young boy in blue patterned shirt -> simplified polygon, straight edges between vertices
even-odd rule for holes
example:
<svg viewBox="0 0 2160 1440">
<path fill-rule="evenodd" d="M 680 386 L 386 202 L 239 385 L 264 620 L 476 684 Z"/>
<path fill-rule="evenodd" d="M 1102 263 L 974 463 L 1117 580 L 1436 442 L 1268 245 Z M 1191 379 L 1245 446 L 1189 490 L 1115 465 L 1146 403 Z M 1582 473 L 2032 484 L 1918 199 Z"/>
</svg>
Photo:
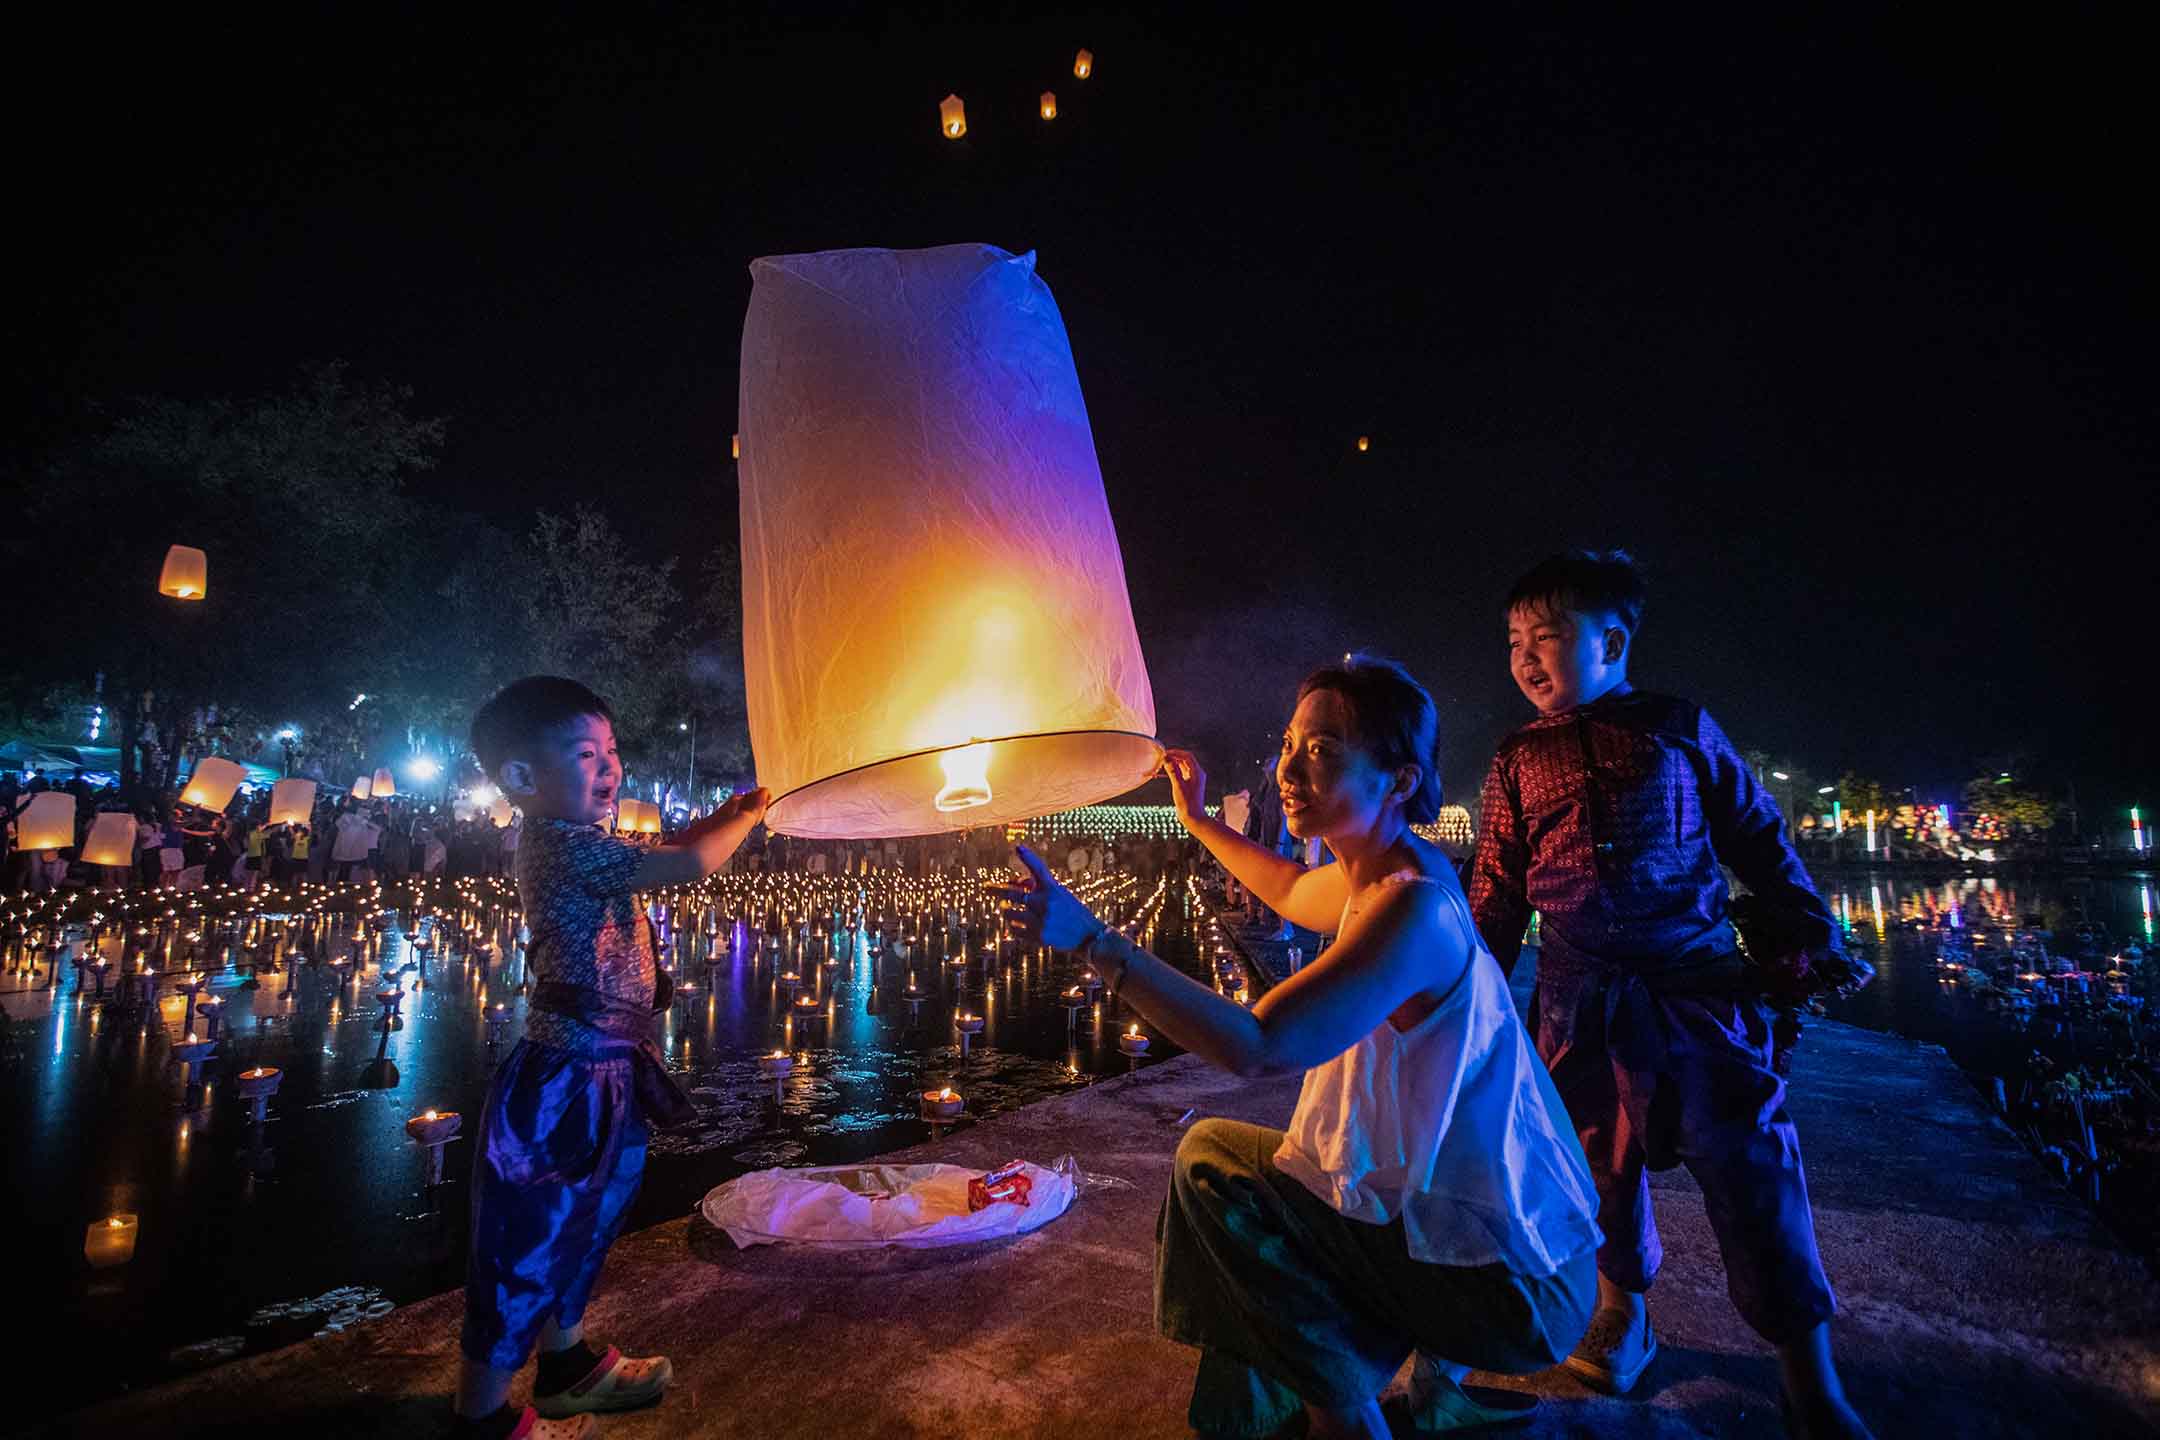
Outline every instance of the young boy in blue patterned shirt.
<svg viewBox="0 0 2160 1440">
<path fill-rule="evenodd" d="M 766 791 L 754 789 L 684 830 L 673 845 L 642 849 L 603 831 L 621 776 L 609 705 L 574 680 L 538 675 L 509 684 L 474 719 L 472 745 L 489 777 L 523 810 L 526 822 L 514 869 L 530 939 L 526 965 L 536 984 L 524 1036 L 498 1069 L 483 1111 L 476 1157 L 462 1368 L 455 1408 L 466 1434 L 491 1440 L 584 1440 L 597 1430 L 591 1414 L 657 1402 L 672 1375 L 666 1357 L 630 1358 L 611 1346 L 597 1352 L 584 1341 L 582 1318 L 595 1280 L 642 1176 L 649 1122 L 678 1120 L 687 1106 L 649 1033 L 667 992 L 650 924 L 634 897 L 638 892 L 694 883 L 722 867 L 765 813 Z M 508 1389 L 537 1342 L 540 1352 L 532 1407 L 510 1408 Z"/>
</svg>

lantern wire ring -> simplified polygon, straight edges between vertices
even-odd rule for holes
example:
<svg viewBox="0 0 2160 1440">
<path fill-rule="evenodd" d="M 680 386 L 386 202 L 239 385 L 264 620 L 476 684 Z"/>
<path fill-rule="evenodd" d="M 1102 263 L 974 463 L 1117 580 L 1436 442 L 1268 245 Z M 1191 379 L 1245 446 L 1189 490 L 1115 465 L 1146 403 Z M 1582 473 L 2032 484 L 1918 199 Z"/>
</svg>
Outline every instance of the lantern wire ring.
<svg viewBox="0 0 2160 1440">
<path fill-rule="evenodd" d="M 999 737 L 972 737 L 966 740 L 917 750 L 858 765 L 797 786 L 768 802 L 768 811 L 794 795 L 847 776 L 899 762 L 953 751 L 975 744 L 1000 744 L 1014 740 L 1096 735 L 1114 735 L 1147 740 L 1163 752 L 1166 748 L 1157 736 L 1121 730 L 1090 727 L 1072 730 L 1021 732 Z"/>
</svg>

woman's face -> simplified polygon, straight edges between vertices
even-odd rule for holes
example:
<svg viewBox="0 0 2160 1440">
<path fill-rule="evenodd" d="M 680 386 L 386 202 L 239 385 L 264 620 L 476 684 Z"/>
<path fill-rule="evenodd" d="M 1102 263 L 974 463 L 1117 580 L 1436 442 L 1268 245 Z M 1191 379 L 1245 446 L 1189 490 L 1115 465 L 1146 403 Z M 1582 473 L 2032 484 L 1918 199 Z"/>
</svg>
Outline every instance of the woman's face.
<svg viewBox="0 0 2160 1440">
<path fill-rule="evenodd" d="M 1370 829 L 1377 821 L 1395 781 L 1395 772 L 1376 767 L 1371 756 L 1353 742 L 1349 710 L 1339 693 L 1326 689 L 1312 691 L 1301 699 L 1285 733 L 1275 775 L 1288 828 L 1295 837 L 1305 839 Z"/>
</svg>

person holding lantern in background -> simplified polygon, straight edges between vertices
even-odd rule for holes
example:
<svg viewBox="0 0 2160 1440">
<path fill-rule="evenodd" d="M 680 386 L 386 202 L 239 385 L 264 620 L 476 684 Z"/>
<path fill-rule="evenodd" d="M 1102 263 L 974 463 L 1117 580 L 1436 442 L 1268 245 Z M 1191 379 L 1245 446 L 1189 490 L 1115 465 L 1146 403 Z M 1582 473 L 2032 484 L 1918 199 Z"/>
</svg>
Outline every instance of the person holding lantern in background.
<svg viewBox="0 0 2160 1440">
<path fill-rule="evenodd" d="M 1163 761 L 1180 820 L 1217 860 L 1275 912 L 1308 929 L 1337 933 L 1338 941 L 1247 1010 L 1137 947 L 1095 916 L 1024 846 L 1025 883 L 998 888 L 1007 926 L 1023 940 L 1079 952 L 1123 1000 L 1178 1045 L 1242 1076 L 1306 1072 L 1288 1133 L 1216 1118 L 1197 1122 L 1181 1141 L 1157 1233 L 1156 1316 L 1162 1333 L 1203 1351 L 1187 1418 L 1203 1434 L 1261 1436 L 1294 1419 L 1302 1403 L 1313 1436 L 1389 1436 L 1377 1395 L 1414 1351 L 1410 1422 L 1422 1431 L 1518 1421 L 1535 1399 L 1460 1384 L 1469 1368 L 1524 1374 L 1558 1362 L 1587 1327 L 1595 1297 L 1596 1190 L 1557 1093 L 1515 1013 L 1499 966 L 1480 939 L 1450 860 L 1409 829 L 1438 813 L 1437 716 L 1431 697 L 1399 665 L 1355 655 L 1306 678 L 1284 740 L 1276 778 L 1293 835 L 1325 840 L 1340 862 L 1309 871 L 1205 815 L 1205 776 L 1191 753 L 1171 749 Z"/>
<path fill-rule="evenodd" d="M 527 962 L 536 984 L 525 1034 L 497 1071 L 484 1110 L 475 1160 L 472 1231 L 457 1410 L 466 1435 L 562 1440 L 596 1433 L 591 1413 L 657 1402 L 673 1373 L 665 1357 L 634 1359 L 586 1345 L 581 1322 L 596 1277 L 642 1176 L 648 1124 L 680 1121 L 691 1110 L 650 1036 L 652 1015 L 668 1003 L 651 924 L 633 898 L 636 892 L 694 884 L 723 866 L 762 817 L 769 797 L 760 788 L 740 795 L 683 831 L 672 845 L 641 848 L 600 828 L 616 802 L 621 773 L 607 701 L 572 679 L 535 675 L 506 686 L 475 717 L 471 743 L 488 775 L 529 817 L 516 862 L 516 881 L 531 937 Z M 509 1386 L 537 1342 L 540 1354 L 532 1407 L 512 1409 Z"/>
</svg>

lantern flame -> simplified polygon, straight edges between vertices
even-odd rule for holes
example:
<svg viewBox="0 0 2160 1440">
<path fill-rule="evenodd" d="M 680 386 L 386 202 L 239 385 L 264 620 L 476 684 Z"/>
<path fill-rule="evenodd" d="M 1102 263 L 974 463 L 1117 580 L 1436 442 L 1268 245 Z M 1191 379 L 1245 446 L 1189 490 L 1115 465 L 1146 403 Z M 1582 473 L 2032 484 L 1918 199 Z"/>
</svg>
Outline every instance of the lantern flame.
<svg viewBox="0 0 2160 1440">
<path fill-rule="evenodd" d="M 978 742 L 941 753 L 938 759 L 947 784 L 935 796 L 935 807 L 942 812 L 951 812 L 988 804 L 994 798 L 987 774 L 992 748 L 987 742 Z"/>
</svg>

